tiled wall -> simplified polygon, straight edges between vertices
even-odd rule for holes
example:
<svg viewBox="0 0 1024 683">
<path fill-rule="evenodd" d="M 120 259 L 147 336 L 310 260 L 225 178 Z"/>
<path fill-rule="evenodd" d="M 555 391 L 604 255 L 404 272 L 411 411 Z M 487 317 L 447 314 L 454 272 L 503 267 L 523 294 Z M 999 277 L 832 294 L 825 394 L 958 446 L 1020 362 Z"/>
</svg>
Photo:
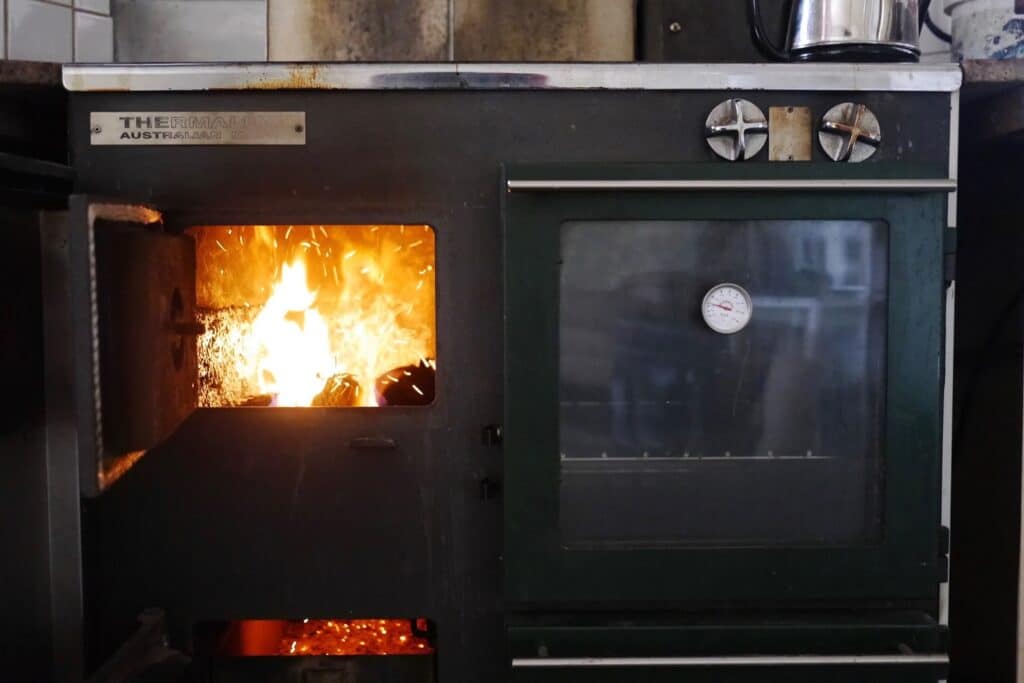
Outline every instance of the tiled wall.
<svg viewBox="0 0 1024 683">
<path fill-rule="evenodd" d="M 248 61 L 325 59 L 348 60 L 539 59 L 562 60 L 628 60 L 632 58 L 632 0 L 530 0 L 521 6 L 505 0 L 0 0 L 0 14 L 4 19 L 0 37 L 0 58 L 64 62 L 147 61 Z M 949 48 L 925 28 L 922 37 L 923 61 L 948 61 Z M 950 24 L 940 2 L 932 2 L 932 17 L 946 31 Z M 538 44 L 566 48 L 557 53 L 538 52 Z M 112 13 L 117 24 L 116 48 Z"/>
<path fill-rule="evenodd" d="M 0 12 L 3 16 L 3 29 L 0 33 L 0 58 L 56 62 L 104 62 L 113 60 L 113 25 L 110 13 L 110 0 L 0 0 Z"/>
<path fill-rule="evenodd" d="M 634 57 L 635 0 L 113 0 L 116 40 L 115 58 L 120 62 L 165 61 L 418 61 L 475 60 L 628 61 Z"/>
</svg>

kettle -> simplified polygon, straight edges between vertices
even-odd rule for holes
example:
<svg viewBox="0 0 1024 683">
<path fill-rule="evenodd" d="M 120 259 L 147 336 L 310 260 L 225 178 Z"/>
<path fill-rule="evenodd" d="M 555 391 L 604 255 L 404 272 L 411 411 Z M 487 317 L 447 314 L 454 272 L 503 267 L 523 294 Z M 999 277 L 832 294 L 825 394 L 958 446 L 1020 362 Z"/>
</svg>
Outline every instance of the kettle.
<svg viewBox="0 0 1024 683">
<path fill-rule="evenodd" d="M 750 22 L 755 43 L 769 57 L 785 61 L 849 61 L 854 62 L 917 61 L 920 55 L 919 44 L 919 0 L 790 0 L 787 46 L 780 49 L 767 38 L 760 10 L 759 0 L 749 0 Z"/>
</svg>

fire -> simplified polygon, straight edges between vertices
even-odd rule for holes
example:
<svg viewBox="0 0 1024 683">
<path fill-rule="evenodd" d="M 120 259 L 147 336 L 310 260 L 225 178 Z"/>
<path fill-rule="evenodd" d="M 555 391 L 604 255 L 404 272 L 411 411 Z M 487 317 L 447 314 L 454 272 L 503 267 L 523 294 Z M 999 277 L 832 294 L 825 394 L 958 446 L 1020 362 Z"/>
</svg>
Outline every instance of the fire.
<svg viewBox="0 0 1024 683">
<path fill-rule="evenodd" d="M 239 362 L 245 364 L 249 358 L 257 358 L 256 374 L 260 393 L 274 395 L 278 406 L 308 406 L 324 386 L 335 367 L 327 324 L 321 314 L 313 307 L 317 294 L 308 289 L 305 263 L 301 260 L 283 266 L 281 277 L 252 325 L 252 333 L 248 340 L 251 347 Z"/>
<path fill-rule="evenodd" d="M 354 406 L 429 403 L 432 399 L 435 349 L 434 318 L 434 237 L 429 226 L 217 226 L 190 229 L 197 242 L 197 301 L 205 331 L 199 340 L 201 405 Z"/>
<path fill-rule="evenodd" d="M 423 629 L 418 632 L 413 629 L 413 623 L 406 619 L 310 620 L 285 622 L 279 646 L 278 653 L 286 655 L 412 655 L 432 654 L 433 648 Z M 417 620 L 417 627 L 426 628 L 425 620 Z"/>
</svg>

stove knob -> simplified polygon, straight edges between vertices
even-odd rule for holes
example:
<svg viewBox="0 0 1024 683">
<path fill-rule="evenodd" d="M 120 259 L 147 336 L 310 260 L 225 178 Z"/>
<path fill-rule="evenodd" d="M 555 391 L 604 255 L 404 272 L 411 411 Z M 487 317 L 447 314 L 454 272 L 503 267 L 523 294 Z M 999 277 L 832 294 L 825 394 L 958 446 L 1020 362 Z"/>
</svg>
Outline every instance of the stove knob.
<svg viewBox="0 0 1024 683">
<path fill-rule="evenodd" d="M 832 107 L 822 118 L 818 131 L 819 142 L 823 150 L 835 162 L 861 162 L 872 156 L 880 145 L 882 140 L 879 123 L 873 112 L 864 105 L 847 102 Z"/>
<path fill-rule="evenodd" d="M 710 147 L 719 156 L 730 161 L 745 160 L 756 156 L 766 144 L 768 133 L 768 126 L 766 118 L 762 111 L 750 101 L 742 99 L 730 99 L 720 103 L 708 115 L 705 126 L 705 136 Z"/>
</svg>

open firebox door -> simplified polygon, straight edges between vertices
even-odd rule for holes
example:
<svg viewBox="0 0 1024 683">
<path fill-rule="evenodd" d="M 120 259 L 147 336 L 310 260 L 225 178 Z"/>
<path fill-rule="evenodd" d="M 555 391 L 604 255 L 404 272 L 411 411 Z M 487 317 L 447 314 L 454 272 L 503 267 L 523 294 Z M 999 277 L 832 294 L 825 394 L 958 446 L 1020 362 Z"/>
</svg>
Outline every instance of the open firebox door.
<svg viewBox="0 0 1024 683">
<path fill-rule="evenodd" d="M 82 196 L 71 197 L 67 229 L 73 353 L 74 394 L 82 493 L 90 497 L 100 494 L 148 450 L 171 434 L 197 406 L 197 370 L 196 337 L 202 330 L 195 319 L 195 247 L 190 236 L 165 233 L 161 213 L 148 207 L 105 202 Z"/>
</svg>

